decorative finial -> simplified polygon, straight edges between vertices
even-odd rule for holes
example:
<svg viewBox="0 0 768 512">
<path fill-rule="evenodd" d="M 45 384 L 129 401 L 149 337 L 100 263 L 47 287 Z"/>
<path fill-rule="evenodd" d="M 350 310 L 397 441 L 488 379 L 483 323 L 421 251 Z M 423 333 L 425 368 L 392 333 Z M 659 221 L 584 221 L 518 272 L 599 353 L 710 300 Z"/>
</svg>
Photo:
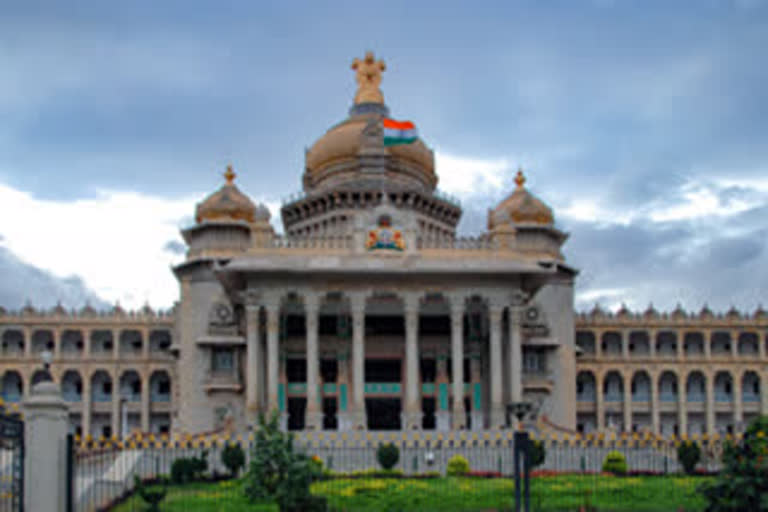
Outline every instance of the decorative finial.
<svg viewBox="0 0 768 512">
<path fill-rule="evenodd" d="M 515 180 L 514 180 L 518 188 L 522 188 L 524 184 L 526 181 L 526 179 L 523 173 L 522 167 L 519 167 L 516 175 Z"/>
<path fill-rule="evenodd" d="M 355 104 L 368 103 L 384 103 L 383 95 L 379 87 L 381 83 L 381 72 L 385 71 L 386 66 L 383 60 L 376 61 L 373 52 L 367 51 L 363 60 L 355 58 L 351 66 L 352 70 L 356 71 L 356 79 L 358 86 L 354 101 Z"/>
<path fill-rule="evenodd" d="M 236 176 L 236 175 L 231 164 L 229 165 L 228 165 L 225 174 L 224 172 L 224 176 L 228 185 L 232 185 Z"/>
</svg>

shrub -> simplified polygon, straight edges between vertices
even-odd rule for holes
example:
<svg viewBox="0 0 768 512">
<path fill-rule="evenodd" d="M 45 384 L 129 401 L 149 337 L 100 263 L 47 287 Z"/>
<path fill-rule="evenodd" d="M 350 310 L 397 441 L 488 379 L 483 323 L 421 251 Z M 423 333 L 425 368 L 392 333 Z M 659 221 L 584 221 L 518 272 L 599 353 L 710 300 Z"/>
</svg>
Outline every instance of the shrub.
<svg viewBox="0 0 768 512">
<path fill-rule="evenodd" d="M 167 492 L 167 479 L 163 477 L 158 478 L 158 484 L 162 485 L 162 487 L 158 489 L 148 489 L 138 475 L 134 475 L 135 491 L 147 505 L 147 512 L 160 512 L 159 504 L 165 499 Z"/>
<path fill-rule="evenodd" d="M 615 475 L 625 475 L 627 472 L 627 466 L 625 458 L 621 452 L 615 451 L 611 451 L 606 456 L 603 462 L 602 471 L 606 473 L 611 473 Z"/>
<path fill-rule="evenodd" d="M 250 501 L 274 500 L 283 512 L 322 512 L 328 509 L 325 498 L 311 495 L 309 487 L 313 480 L 321 476 L 317 466 L 307 455 L 294 451 L 292 434 L 279 430 L 279 414 L 275 411 L 267 422 L 262 415 L 259 419 L 259 427 L 255 434 L 249 469 L 244 481 L 244 491 Z"/>
<path fill-rule="evenodd" d="M 173 483 L 178 484 L 185 483 L 202 478 L 203 473 L 207 470 L 207 461 L 208 451 L 203 451 L 200 456 L 192 457 L 183 457 L 175 459 L 171 466 L 171 479 Z"/>
<path fill-rule="evenodd" d="M 391 470 L 397 463 L 399 459 L 399 449 L 392 443 L 386 443 L 380 445 L 377 450 L 377 459 L 379 463 L 384 470 Z"/>
<path fill-rule="evenodd" d="M 692 441 L 685 441 L 680 444 L 677 449 L 677 454 L 678 460 L 683 467 L 685 473 L 691 475 L 695 473 L 695 468 L 701 457 L 701 451 L 699 445 Z"/>
<path fill-rule="evenodd" d="M 458 476 L 467 474 L 470 470 L 470 466 L 468 460 L 464 457 L 458 454 L 451 457 L 448 462 L 446 471 L 449 476 Z"/>
<path fill-rule="evenodd" d="M 239 444 L 227 444 L 224 448 L 221 454 L 221 458 L 222 464 L 229 470 L 231 477 L 237 477 L 245 462 L 245 453 Z"/>
<path fill-rule="evenodd" d="M 546 449 L 543 441 L 530 439 L 529 448 L 529 466 L 531 470 L 543 464 L 546 458 Z"/>
<path fill-rule="evenodd" d="M 702 485 L 701 490 L 708 502 L 707 512 L 754 511 L 765 511 L 768 507 L 765 496 L 768 496 L 768 416 L 763 416 L 754 420 L 747 428 L 741 441 L 725 447 L 722 456 L 723 468 L 715 482 Z"/>
</svg>

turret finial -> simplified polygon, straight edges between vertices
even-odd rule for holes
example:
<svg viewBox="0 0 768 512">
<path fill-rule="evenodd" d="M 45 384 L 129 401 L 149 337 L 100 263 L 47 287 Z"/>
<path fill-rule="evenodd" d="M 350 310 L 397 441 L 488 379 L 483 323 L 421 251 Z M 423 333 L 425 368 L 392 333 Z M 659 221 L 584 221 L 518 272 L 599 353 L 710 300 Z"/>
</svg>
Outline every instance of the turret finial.
<svg viewBox="0 0 768 512">
<path fill-rule="evenodd" d="M 522 167 L 518 167 L 518 170 L 515 177 L 515 182 L 518 188 L 522 188 L 524 184 L 526 181 L 526 179 L 523 173 Z"/>
<path fill-rule="evenodd" d="M 351 66 L 352 70 L 356 71 L 356 80 L 358 84 L 358 88 L 354 100 L 354 104 L 369 103 L 376 103 L 383 104 L 384 100 L 383 95 L 379 87 L 381 83 L 381 72 L 386 71 L 386 66 L 383 60 L 376 61 L 373 52 L 367 51 L 363 60 L 355 58 Z"/>
<path fill-rule="evenodd" d="M 225 180 L 226 178 L 226 183 L 229 185 L 233 184 L 234 180 L 236 176 L 235 172 L 233 171 L 233 167 L 230 163 L 226 168 L 226 172 L 224 174 Z"/>
</svg>

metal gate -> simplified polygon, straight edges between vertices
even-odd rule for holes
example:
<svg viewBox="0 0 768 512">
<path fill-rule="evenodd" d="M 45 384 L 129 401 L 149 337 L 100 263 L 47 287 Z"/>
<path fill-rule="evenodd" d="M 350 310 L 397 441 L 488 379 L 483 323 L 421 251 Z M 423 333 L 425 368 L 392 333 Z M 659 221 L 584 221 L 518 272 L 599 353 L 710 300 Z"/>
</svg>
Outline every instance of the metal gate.
<svg viewBox="0 0 768 512">
<path fill-rule="evenodd" d="M 6 414 L 0 407 L 0 512 L 24 512 L 24 423 L 17 417 Z"/>
</svg>

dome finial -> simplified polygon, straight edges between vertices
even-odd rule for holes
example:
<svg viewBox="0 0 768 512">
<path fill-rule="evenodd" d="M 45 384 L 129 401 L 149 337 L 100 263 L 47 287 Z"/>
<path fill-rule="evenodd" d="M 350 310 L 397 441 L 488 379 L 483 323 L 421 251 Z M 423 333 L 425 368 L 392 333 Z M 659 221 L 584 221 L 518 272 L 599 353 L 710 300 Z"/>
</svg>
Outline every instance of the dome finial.
<svg viewBox="0 0 768 512">
<path fill-rule="evenodd" d="M 236 174 L 233 170 L 233 166 L 230 164 L 228 164 L 224 176 L 228 185 L 232 185 L 236 176 Z"/>
<path fill-rule="evenodd" d="M 514 180 L 518 188 L 522 188 L 524 184 L 526 181 L 526 179 L 523 173 L 523 170 L 521 166 L 519 166 Z"/>
<path fill-rule="evenodd" d="M 355 58 L 351 66 L 352 70 L 356 71 L 356 80 L 358 84 L 358 88 L 354 100 L 354 104 L 369 103 L 384 103 L 383 95 L 379 87 L 381 83 L 381 72 L 385 71 L 386 66 L 383 60 L 376 61 L 373 52 L 367 51 L 363 60 Z"/>
</svg>

